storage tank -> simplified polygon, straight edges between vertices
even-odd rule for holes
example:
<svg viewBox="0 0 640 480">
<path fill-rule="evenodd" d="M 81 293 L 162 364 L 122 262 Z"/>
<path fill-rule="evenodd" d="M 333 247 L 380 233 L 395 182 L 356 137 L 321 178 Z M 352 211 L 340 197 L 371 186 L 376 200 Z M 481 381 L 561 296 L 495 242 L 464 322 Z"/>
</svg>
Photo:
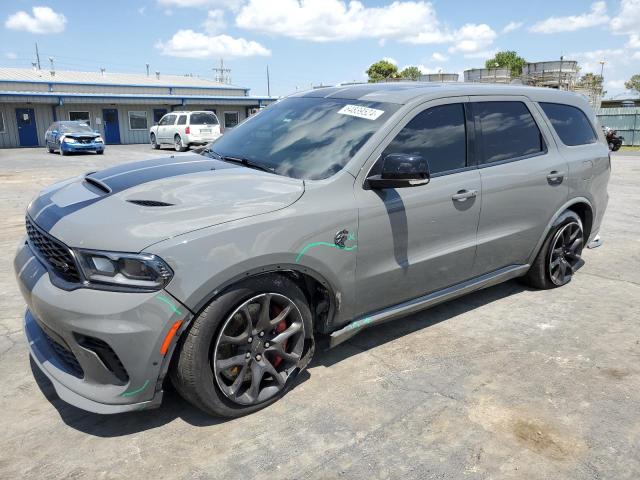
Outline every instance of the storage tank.
<svg viewBox="0 0 640 480">
<path fill-rule="evenodd" d="M 424 74 L 419 77 L 419 81 L 424 82 L 457 82 L 459 77 L 458 73 L 434 73 L 430 74 Z"/>
<path fill-rule="evenodd" d="M 576 60 L 561 60 L 537 62 L 524 64 L 522 77 L 524 83 L 529 85 L 564 89 L 567 90 L 573 87 L 577 78 L 578 72 L 578 65 Z"/>
<path fill-rule="evenodd" d="M 511 73 L 509 69 L 500 68 L 488 69 L 470 69 L 464 71 L 464 78 L 465 82 L 484 83 L 511 83 Z"/>
</svg>

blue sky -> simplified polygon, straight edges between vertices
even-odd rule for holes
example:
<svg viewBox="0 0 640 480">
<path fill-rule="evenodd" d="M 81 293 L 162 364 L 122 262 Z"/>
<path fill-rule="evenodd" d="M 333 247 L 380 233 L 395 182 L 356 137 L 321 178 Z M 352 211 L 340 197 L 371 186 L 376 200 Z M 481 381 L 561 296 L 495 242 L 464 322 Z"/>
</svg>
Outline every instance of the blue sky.
<svg viewBox="0 0 640 480">
<path fill-rule="evenodd" d="M 34 59 L 34 43 L 38 42 L 42 63 L 48 64 L 47 56 L 54 57 L 57 69 L 95 71 L 144 72 L 146 62 L 151 64 L 151 70 L 171 74 L 191 73 L 210 78 L 221 57 L 230 68 L 232 83 L 250 88 L 253 94 L 267 94 L 266 67 L 270 69 L 272 95 L 283 95 L 312 85 L 364 80 L 368 65 L 381 58 L 393 59 L 399 66 L 417 65 L 425 72 L 462 72 L 465 68 L 480 67 L 496 50 L 515 50 L 529 61 L 556 60 L 562 55 L 580 62 L 583 71 L 600 72 L 599 60 L 604 60 L 605 87 L 609 96 L 624 94 L 623 82 L 640 71 L 640 0 L 568 1 L 426 1 L 256 0 L 223 0 L 35 1 L 19 0 L 0 4 L 0 66 L 29 67 Z"/>
</svg>

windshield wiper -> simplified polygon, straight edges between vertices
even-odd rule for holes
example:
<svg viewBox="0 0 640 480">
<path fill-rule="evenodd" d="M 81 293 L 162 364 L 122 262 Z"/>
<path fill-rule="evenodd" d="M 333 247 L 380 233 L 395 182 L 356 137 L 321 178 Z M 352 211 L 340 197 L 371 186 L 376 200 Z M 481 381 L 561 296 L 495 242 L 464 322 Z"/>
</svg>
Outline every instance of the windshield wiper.
<svg viewBox="0 0 640 480">
<path fill-rule="evenodd" d="M 244 166 L 250 168 L 270 173 L 275 173 L 275 169 L 252 161 L 248 159 L 242 157 L 228 156 L 224 156 L 217 153 L 212 150 L 208 150 L 205 152 L 210 154 L 216 158 L 226 162 L 239 164 Z"/>
</svg>

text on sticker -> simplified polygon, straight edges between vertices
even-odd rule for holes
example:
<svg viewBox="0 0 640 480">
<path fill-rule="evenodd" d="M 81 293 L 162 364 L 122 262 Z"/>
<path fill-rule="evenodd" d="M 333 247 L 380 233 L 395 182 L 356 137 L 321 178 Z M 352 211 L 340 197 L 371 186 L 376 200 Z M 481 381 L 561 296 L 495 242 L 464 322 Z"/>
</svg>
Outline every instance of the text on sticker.
<svg viewBox="0 0 640 480">
<path fill-rule="evenodd" d="M 347 104 L 336 113 L 340 114 L 347 115 L 370 120 L 375 120 L 385 112 L 382 110 L 361 106 Z"/>
</svg>

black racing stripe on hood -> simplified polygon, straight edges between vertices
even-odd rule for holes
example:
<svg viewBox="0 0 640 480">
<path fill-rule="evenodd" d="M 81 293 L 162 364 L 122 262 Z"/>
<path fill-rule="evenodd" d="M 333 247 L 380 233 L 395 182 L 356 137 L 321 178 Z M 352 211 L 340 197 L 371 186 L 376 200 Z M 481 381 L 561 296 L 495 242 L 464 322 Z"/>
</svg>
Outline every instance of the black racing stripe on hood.
<svg viewBox="0 0 640 480">
<path fill-rule="evenodd" d="M 110 196 L 139 185 L 153 181 L 176 176 L 206 171 L 240 167 L 236 165 L 210 158 L 193 156 L 186 161 L 178 161 L 174 158 L 133 163 L 104 170 L 88 176 L 97 179 L 109 186 L 111 193 L 74 203 L 63 207 L 53 203 L 52 197 L 58 190 L 54 190 L 34 200 L 28 209 L 28 213 L 36 224 L 48 233 L 59 220 L 73 213 Z"/>
</svg>

